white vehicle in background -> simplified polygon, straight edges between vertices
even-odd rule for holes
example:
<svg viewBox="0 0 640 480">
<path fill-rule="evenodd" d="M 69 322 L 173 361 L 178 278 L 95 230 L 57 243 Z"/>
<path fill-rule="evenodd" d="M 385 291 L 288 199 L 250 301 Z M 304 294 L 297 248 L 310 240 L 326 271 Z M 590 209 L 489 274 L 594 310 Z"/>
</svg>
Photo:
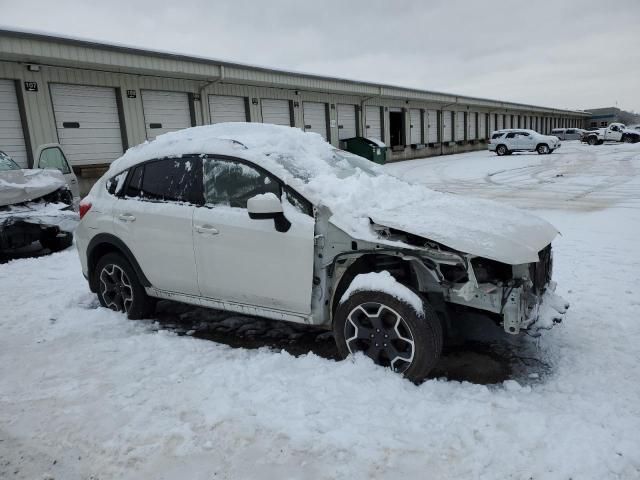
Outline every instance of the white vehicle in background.
<svg viewBox="0 0 640 480">
<path fill-rule="evenodd" d="M 581 140 L 583 135 L 588 131 L 578 128 L 560 128 L 551 130 L 551 135 L 557 137 L 561 140 L 565 141 L 566 140 Z"/>
<path fill-rule="evenodd" d="M 168 133 L 129 150 L 111 166 L 80 204 L 81 221 L 75 233 L 83 274 L 103 306 L 139 319 L 152 314 L 157 298 L 332 329 L 341 357 L 359 352 L 417 382 L 425 378 L 440 356 L 445 332 L 455 328 L 464 312 L 484 312 L 508 334 L 534 333 L 561 320 L 568 305 L 553 293 L 551 242 L 558 232 L 551 224 L 529 213 L 484 200 L 463 198 L 407 183 L 387 174 L 374 163 L 331 146 L 318 135 L 293 128 L 255 123 L 221 123 Z"/>
<path fill-rule="evenodd" d="M 613 142 L 636 143 L 640 141 L 640 131 L 638 130 L 627 128 L 623 123 L 612 123 L 605 128 L 602 128 L 588 132 L 582 137 L 582 141 L 591 145 L 600 145 L 606 142 Z"/>
<path fill-rule="evenodd" d="M 560 141 L 557 136 L 552 136 L 542 135 L 535 131 L 524 129 L 503 129 L 492 132 L 488 146 L 489 151 L 494 151 L 498 156 L 509 155 L 515 152 L 536 152 L 539 154 L 549 154 L 561 146 Z"/>
</svg>

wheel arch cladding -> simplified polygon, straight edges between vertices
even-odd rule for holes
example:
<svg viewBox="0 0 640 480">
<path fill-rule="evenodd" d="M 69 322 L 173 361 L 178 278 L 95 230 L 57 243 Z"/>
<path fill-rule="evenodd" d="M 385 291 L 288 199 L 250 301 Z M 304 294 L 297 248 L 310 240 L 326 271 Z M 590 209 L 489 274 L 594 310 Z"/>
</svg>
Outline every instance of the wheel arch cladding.
<svg viewBox="0 0 640 480">
<path fill-rule="evenodd" d="M 117 237 L 111 234 L 101 233 L 92 238 L 87 249 L 87 261 L 89 277 L 89 283 L 91 291 L 95 293 L 97 290 L 97 286 L 95 280 L 94 270 L 100 258 L 109 253 L 119 253 L 128 261 L 134 270 L 141 284 L 145 287 L 152 286 L 131 251 L 124 242 Z"/>
</svg>

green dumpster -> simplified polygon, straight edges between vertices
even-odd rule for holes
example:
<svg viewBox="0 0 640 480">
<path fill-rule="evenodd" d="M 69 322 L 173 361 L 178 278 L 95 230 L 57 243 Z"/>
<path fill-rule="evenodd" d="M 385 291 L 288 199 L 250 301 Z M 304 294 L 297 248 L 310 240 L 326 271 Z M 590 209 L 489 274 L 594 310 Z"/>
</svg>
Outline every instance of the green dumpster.
<svg viewBox="0 0 640 480">
<path fill-rule="evenodd" d="M 355 137 L 342 140 L 345 150 L 368 159 L 379 164 L 384 164 L 386 160 L 386 152 L 388 147 L 385 144 L 378 140 L 364 137 Z"/>
</svg>

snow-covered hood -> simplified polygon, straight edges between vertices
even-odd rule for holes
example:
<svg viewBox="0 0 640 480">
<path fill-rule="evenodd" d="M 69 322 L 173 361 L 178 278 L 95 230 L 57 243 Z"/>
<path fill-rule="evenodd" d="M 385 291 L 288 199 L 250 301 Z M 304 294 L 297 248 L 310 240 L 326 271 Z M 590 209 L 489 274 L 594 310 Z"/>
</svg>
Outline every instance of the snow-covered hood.
<svg viewBox="0 0 640 480">
<path fill-rule="evenodd" d="M 30 169 L 24 169 L 20 170 L 0 171 L 0 206 L 4 206 L 28 201 L 36 199 L 55 191 L 62 187 L 66 186 L 66 181 L 62 173 L 56 170 Z"/>
</svg>

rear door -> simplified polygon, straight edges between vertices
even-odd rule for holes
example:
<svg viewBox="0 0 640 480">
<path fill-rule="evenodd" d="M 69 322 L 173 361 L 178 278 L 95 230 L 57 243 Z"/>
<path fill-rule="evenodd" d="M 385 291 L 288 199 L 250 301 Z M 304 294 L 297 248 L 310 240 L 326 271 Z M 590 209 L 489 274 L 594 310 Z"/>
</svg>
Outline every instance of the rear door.
<svg viewBox="0 0 640 480">
<path fill-rule="evenodd" d="M 122 132 L 115 88 L 64 84 L 50 84 L 50 90 L 59 141 L 72 165 L 85 165 L 110 163 L 123 154 Z"/>
<path fill-rule="evenodd" d="M 338 104 L 337 107 L 338 133 L 340 140 L 356 137 L 357 133 L 357 122 L 356 109 L 355 105 L 343 104 Z"/>
<path fill-rule="evenodd" d="M 312 132 L 320 134 L 325 140 L 328 138 L 327 131 L 327 106 L 325 103 L 313 102 L 303 102 L 303 110 L 304 132 Z"/>
<path fill-rule="evenodd" d="M 160 91 L 150 90 L 142 90 L 141 93 L 145 123 L 146 136 L 148 140 L 152 140 L 157 136 L 166 133 L 192 127 L 192 116 L 190 107 L 188 94 L 183 92 Z"/>
<path fill-rule="evenodd" d="M 193 245 L 193 227 L 192 222 L 195 205 L 202 202 L 202 171 L 199 157 L 183 157 L 149 161 L 132 168 L 129 173 L 123 196 L 114 202 L 114 232 L 130 249 L 145 275 L 154 287 L 165 291 L 191 295 L 199 295 Z"/>
<path fill-rule="evenodd" d="M 194 243 L 199 287 L 202 296 L 220 301 L 229 302 L 306 315 L 310 314 L 313 278 L 314 220 L 311 206 L 302 199 L 291 197 L 284 206 L 285 215 L 292 225 L 287 232 L 277 232 L 272 219 L 258 220 L 249 218 L 246 201 L 257 194 L 272 193 L 281 198 L 282 185 L 277 179 L 258 167 L 248 162 L 234 159 L 209 157 L 203 159 L 205 205 L 196 209 L 194 216 Z M 282 198 L 287 197 L 286 191 Z"/>
<path fill-rule="evenodd" d="M 262 121 L 263 123 L 287 126 L 292 126 L 292 117 L 290 103 L 288 100 L 271 99 L 261 99 L 261 105 Z"/>
<path fill-rule="evenodd" d="M 15 82 L 11 80 L 0 80 L 0 150 L 3 151 L 13 159 L 21 168 L 28 168 L 27 150 L 25 144 L 25 138 L 23 130 L 18 101 Z"/>
</svg>

